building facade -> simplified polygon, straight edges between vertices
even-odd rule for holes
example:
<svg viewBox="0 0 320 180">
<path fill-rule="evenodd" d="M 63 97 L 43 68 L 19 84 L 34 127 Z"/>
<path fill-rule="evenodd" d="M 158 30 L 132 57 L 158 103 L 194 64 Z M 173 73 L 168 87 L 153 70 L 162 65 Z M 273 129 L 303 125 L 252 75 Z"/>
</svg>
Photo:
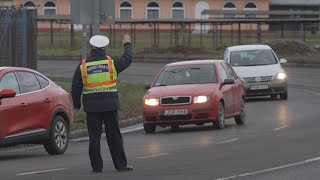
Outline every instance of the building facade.
<svg viewBox="0 0 320 180">
<path fill-rule="evenodd" d="M 215 10 L 269 10 L 269 0 L 115 0 L 115 18 L 118 19 L 195 19 L 215 18 L 208 15 L 202 16 L 201 12 L 206 9 Z M 70 15 L 70 0 L 13 0 L 13 5 L 16 6 L 22 5 L 28 8 L 36 8 L 39 16 L 44 15 Z M 230 15 L 222 15 L 218 18 L 231 18 Z M 44 28 L 48 26 L 40 23 L 38 28 Z M 242 25 L 242 28 L 249 28 L 245 25 Z M 168 26 L 162 26 L 162 28 L 168 28 Z M 262 29 L 266 29 L 265 25 Z M 198 26 L 194 26 L 195 29 Z M 254 26 L 252 30 L 255 30 Z"/>
<path fill-rule="evenodd" d="M 0 0 L 0 7 L 8 7 L 12 6 L 12 0 Z"/>
<path fill-rule="evenodd" d="M 190 19 L 197 18 L 201 18 L 201 11 L 205 9 L 222 10 L 269 10 L 269 0 L 115 0 L 115 14 L 116 18 L 125 19 L 157 19 L 180 18 Z M 13 5 L 17 6 L 21 5 L 30 8 L 37 8 L 39 15 L 70 15 L 70 0 L 13 0 Z"/>
<path fill-rule="evenodd" d="M 308 12 L 306 11 L 315 12 L 319 12 L 314 14 L 309 13 L 303 14 L 299 14 L 293 15 L 295 14 L 281 15 L 282 16 L 276 15 L 272 15 L 269 17 L 276 18 L 296 18 L 294 19 L 303 18 L 320 18 L 320 0 L 269 0 L 270 2 L 270 10 L 281 11 L 295 11 Z M 313 33 L 314 33 L 320 29 L 319 24 L 315 23 L 309 23 L 304 26 L 304 29 Z M 301 28 L 300 24 L 287 24 L 285 28 L 288 30 L 296 30 L 301 29 Z M 271 23 L 270 25 L 270 29 L 273 30 L 280 30 L 281 26 L 279 24 Z"/>
</svg>

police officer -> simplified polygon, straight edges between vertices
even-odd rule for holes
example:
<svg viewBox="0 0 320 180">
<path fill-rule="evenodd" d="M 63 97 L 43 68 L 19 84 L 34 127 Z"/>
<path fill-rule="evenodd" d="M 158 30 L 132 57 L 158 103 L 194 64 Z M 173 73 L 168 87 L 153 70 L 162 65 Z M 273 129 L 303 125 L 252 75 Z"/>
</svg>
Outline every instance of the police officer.
<svg viewBox="0 0 320 180">
<path fill-rule="evenodd" d="M 128 68 L 132 61 L 132 50 L 131 39 L 129 35 L 125 34 L 122 40 L 125 52 L 121 57 L 112 57 L 105 54 L 105 47 L 109 44 L 109 40 L 107 37 L 100 35 L 96 35 L 90 38 L 90 44 L 93 46 L 89 57 L 83 60 L 77 68 L 73 77 L 72 86 L 72 92 L 73 104 L 76 111 L 80 111 L 81 105 L 80 98 L 83 94 L 82 100 L 83 108 L 86 113 L 87 121 L 87 125 L 89 136 L 89 154 L 93 173 L 98 173 L 102 172 L 103 166 L 103 161 L 100 152 L 100 142 L 102 131 L 102 125 L 104 122 L 107 140 L 114 166 L 119 171 L 128 171 L 133 170 L 133 167 L 127 165 L 127 161 L 123 145 L 123 140 L 119 128 L 117 111 L 119 108 L 119 97 L 117 87 L 117 78 L 120 72 Z"/>
</svg>

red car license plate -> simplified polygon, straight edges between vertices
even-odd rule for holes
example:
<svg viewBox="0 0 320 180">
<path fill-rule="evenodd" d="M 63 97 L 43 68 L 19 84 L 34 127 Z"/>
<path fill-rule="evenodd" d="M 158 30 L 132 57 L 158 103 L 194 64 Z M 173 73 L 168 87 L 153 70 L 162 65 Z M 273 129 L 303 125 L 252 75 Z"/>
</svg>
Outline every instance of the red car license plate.
<svg viewBox="0 0 320 180">
<path fill-rule="evenodd" d="M 165 116 L 180 115 L 187 115 L 188 113 L 188 109 L 174 109 L 170 110 L 165 110 L 161 113 Z"/>
</svg>

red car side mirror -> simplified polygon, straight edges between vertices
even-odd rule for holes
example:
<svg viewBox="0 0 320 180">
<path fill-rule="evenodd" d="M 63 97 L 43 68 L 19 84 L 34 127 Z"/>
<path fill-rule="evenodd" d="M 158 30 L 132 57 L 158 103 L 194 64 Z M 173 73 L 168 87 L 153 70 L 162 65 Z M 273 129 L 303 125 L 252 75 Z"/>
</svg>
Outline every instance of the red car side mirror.
<svg viewBox="0 0 320 180">
<path fill-rule="evenodd" d="M 6 98 L 10 98 L 15 97 L 16 93 L 16 91 L 11 89 L 2 89 L 4 90 L 0 91 L 0 99 Z"/>
<path fill-rule="evenodd" d="M 230 84 L 234 84 L 235 82 L 235 80 L 233 79 L 225 79 L 223 83 L 221 84 L 225 85 Z"/>
</svg>

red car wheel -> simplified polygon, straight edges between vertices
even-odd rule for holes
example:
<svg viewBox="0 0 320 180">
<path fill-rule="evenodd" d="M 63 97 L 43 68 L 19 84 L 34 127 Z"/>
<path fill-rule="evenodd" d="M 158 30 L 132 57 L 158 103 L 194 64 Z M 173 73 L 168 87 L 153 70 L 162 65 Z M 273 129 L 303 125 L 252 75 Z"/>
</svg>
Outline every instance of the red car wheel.
<svg viewBox="0 0 320 180">
<path fill-rule="evenodd" d="M 156 129 L 156 125 L 146 124 L 142 124 L 144 125 L 144 129 L 145 133 L 149 134 L 153 134 L 154 133 Z"/>
<path fill-rule="evenodd" d="M 245 123 L 246 116 L 245 115 L 245 103 L 243 99 L 241 100 L 240 109 L 240 114 L 236 116 L 235 117 L 235 121 L 237 125 L 240 125 Z"/>
<path fill-rule="evenodd" d="M 214 126 L 218 129 L 224 129 L 225 127 L 225 115 L 224 106 L 221 101 L 220 103 L 219 101 L 218 108 L 218 112 L 217 119 L 214 123 Z"/>
<path fill-rule="evenodd" d="M 64 118 L 60 116 L 56 116 L 53 121 L 52 124 L 50 131 L 50 139 L 47 144 L 46 142 L 44 145 L 45 149 L 48 153 L 52 155 L 63 154 L 66 150 L 68 146 L 69 138 L 69 128 Z"/>
</svg>

